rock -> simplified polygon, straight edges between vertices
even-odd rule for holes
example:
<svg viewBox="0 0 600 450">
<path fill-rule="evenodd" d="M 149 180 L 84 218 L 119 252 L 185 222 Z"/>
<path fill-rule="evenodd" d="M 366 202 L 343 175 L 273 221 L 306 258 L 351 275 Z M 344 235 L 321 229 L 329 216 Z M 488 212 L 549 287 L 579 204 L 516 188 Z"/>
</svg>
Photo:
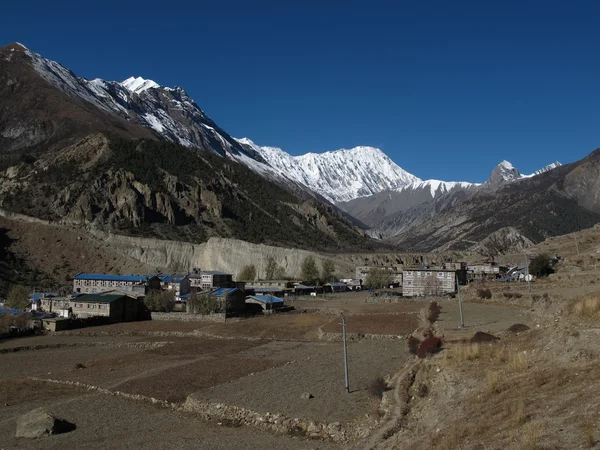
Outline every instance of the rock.
<svg viewBox="0 0 600 450">
<path fill-rule="evenodd" d="M 471 343 L 484 343 L 493 342 L 498 340 L 501 339 L 497 337 L 488 333 L 487 333 L 479 331 L 475 333 L 475 334 L 470 340 Z"/>
<path fill-rule="evenodd" d="M 65 433 L 76 429 L 75 425 L 54 415 L 46 409 L 42 407 L 31 411 L 17 419 L 17 426 L 15 436 L 18 438 L 39 438 L 44 436 Z"/>
<path fill-rule="evenodd" d="M 300 397 L 302 398 L 300 399 L 307 400 L 315 397 L 311 394 L 307 392 L 304 393 L 302 393 Z"/>
</svg>

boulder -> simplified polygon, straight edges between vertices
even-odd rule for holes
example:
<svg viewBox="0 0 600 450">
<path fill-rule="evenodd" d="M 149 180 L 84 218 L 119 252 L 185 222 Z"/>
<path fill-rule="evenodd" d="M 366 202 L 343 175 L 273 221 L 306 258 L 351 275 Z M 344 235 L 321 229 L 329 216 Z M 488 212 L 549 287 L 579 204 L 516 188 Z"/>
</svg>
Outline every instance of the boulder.
<svg viewBox="0 0 600 450">
<path fill-rule="evenodd" d="M 304 400 L 308 400 L 314 397 L 313 395 L 307 392 L 303 393 L 302 393 L 300 397 Z"/>
<path fill-rule="evenodd" d="M 31 411 L 17 419 L 16 438 L 39 438 L 44 436 L 69 432 L 75 429 L 75 425 L 65 420 L 58 417 L 43 407 Z"/>
</svg>

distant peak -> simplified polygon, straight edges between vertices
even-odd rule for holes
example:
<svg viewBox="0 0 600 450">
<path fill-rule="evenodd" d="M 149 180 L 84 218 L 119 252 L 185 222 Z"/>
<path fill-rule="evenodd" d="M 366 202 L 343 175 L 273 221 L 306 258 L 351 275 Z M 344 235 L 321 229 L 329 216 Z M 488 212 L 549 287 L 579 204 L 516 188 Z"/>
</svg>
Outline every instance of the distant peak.
<svg viewBox="0 0 600 450">
<path fill-rule="evenodd" d="M 13 46 L 18 46 L 22 48 L 23 49 L 28 50 L 28 48 L 24 45 L 23 44 L 18 42 L 14 42 Z"/>
<path fill-rule="evenodd" d="M 509 170 L 514 170 L 515 168 L 513 165 L 513 164 L 506 160 L 502 160 L 498 165 L 499 166 L 505 168 Z"/>
<path fill-rule="evenodd" d="M 160 88 L 161 86 L 157 83 L 152 80 L 147 80 L 141 77 L 130 77 L 122 82 L 121 85 L 129 91 L 133 93 L 139 94 L 142 92 L 152 88 Z"/>
</svg>

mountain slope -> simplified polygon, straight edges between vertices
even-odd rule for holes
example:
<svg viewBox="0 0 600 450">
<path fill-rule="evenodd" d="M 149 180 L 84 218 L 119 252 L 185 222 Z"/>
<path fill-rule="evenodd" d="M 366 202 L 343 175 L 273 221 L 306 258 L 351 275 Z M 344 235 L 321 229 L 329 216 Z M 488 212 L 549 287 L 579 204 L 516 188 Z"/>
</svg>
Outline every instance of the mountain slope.
<svg viewBox="0 0 600 450">
<path fill-rule="evenodd" d="M 164 141 L 110 138 L 98 134 L 91 135 L 74 145 L 57 151 L 44 153 L 36 161 L 11 167 L 0 176 L 0 208 L 70 226 L 87 226 L 123 234 L 203 243 L 211 237 L 233 237 L 252 242 L 316 249 L 370 248 L 369 242 L 335 207 L 326 205 L 309 196 L 301 197 L 266 179 L 236 161 Z"/>
<path fill-rule="evenodd" d="M 365 197 L 385 190 L 399 188 L 421 180 L 397 165 L 379 149 L 372 147 L 358 147 L 327 152 L 322 154 L 309 153 L 304 155 L 294 157 L 279 148 L 259 146 L 246 137 L 238 140 L 244 147 L 257 153 L 272 167 L 284 176 L 306 186 L 334 203 L 348 201 L 358 197 Z"/>
<path fill-rule="evenodd" d="M 451 195 L 443 200 L 452 204 L 442 207 L 439 212 L 428 219 L 406 229 L 389 241 L 406 249 L 417 251 L 448 250 L 465 250 L 470 249 L 500 230 L 510 227 L 532 242 L 539 242 L 550 236 L 558 235 L 593 226 L 600 221 L 600 150 L 596 150 L 583 160 L 570 164 L 553 168 L 538 175 L 503 184 L 496 189 L 482 188 L 464 198 L 457 198 L 458 194 Z"/>
</svg>

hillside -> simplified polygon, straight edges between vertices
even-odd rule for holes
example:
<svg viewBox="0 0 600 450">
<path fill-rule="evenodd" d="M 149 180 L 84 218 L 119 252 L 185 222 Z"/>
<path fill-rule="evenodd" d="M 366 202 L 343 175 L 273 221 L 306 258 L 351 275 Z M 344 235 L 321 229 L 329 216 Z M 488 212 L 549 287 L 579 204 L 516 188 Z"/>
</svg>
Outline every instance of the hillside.
<svg viewBox="0 0 600 450">
<path fill-rule="evenodd" d="M 389 241 L 405 249 L 417 251 L 450 250 L 471 250 L 477 248 L 477 244 L 502 229 L 512 227 L 525 238 L 535 243 L 542 241 L 549 237 L 568 233 L 593 226 L 600 221 L 600 185 L 597 177 L 600 172 L 600 150 L 596 150 L 587 157 L 578 162 L 558 167 L 535 176 L 502 185 L 497 190 L 483 189 L 464 199 L 458 199 L 429 219 L 404 231 Z M 496 248 L 495 251 L 503 252 L 514 250 L 511 248 Z"/>
<path fill-rule="evenodd" d="M 35 161 L 23 162 L 6 170 L 0 178 L 1 207 L 11 211 L 64 224 L 93 227 L 118 233 L 202 243 L 212 236 L 239 238 L 250 242 L 323 249 L 372 248 L 369 240 L 350 224 L 339 211 L 308 196 L 303 198 L 262 177 L 243 165 L 210 152 L 199 152 L 167 141 L 131 140 L 95 134 L 65 149 L 41 155 Z"/>
</svg>

